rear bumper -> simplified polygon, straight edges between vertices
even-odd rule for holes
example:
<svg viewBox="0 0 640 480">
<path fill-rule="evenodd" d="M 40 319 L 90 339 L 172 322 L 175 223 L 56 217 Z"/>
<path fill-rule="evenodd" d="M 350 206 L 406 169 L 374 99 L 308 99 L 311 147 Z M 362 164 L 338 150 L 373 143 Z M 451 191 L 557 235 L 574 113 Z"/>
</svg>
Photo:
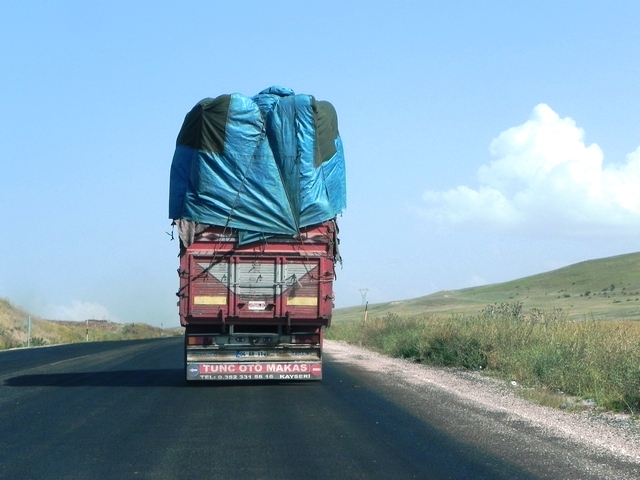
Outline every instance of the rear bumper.
<svg viewBox="0 0 640 480">
<path fill-rule="evenodd" d="M 186 381 L 198 381 L 253 380 L 322 380 L 322 361 L 312 362 L 239 362 L 235 363 L 227 362 L 186 362 Z"/>
</svg>

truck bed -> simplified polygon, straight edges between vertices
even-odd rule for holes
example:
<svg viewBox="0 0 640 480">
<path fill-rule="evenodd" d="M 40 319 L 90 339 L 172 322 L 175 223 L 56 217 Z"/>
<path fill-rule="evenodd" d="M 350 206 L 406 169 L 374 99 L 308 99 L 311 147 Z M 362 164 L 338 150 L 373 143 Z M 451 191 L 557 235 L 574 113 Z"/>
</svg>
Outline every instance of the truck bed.
<svg viewBox="0 0 640 480">
<path fill-rule="evenodd" d="M 323 329 L 330 325 L 333 302 L 332 283 L 335 277 L 334 268 L 337 255 L 337 226 L 332 221 L 304 229 L 298 238 L 275 237 L 245 245 L 239 245 L 236 233 L 219 227 L 210 227 L 197 236 L 194 242 L 182 251 L 179 270 L 180 288 L 178 293 L 181 324 L 185 327 L 185 374 L 187 380 L 318 380 L 322 379 L 322 347 Z"/>
</svg>

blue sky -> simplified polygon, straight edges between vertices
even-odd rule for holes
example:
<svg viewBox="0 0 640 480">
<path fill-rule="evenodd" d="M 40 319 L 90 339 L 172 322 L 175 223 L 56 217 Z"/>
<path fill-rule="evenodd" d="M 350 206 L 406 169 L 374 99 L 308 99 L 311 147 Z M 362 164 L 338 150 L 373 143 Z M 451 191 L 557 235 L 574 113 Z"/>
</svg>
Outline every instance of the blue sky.
<svg viewBox="0 0 640 480">
<path fill-rule="evenodd" d="M 438 291 L 509 280 L 585 260 L 640 250 L 640 28 L 640 2 L 549 2 L 293 2 L 0 1 L 0 199 L 4 226 L 0 232 L 0 296 L 40 316 L 80 320 L 90 317 L 176 326 L 177 246 L 165 232 L 171 231 L 167 214 L 169 170 L 176 137 L 186 113 L 201 99 L 235 91 L 250 96 L 271 85 L 282 85 L 332 102 L 337 109 L 347 164 L 348 208 L 340 219 L 343 262 L 335 285 L 337 308 L 359 304 L 363 287 L 372 303 L 410 298 Z"/>
</svg>

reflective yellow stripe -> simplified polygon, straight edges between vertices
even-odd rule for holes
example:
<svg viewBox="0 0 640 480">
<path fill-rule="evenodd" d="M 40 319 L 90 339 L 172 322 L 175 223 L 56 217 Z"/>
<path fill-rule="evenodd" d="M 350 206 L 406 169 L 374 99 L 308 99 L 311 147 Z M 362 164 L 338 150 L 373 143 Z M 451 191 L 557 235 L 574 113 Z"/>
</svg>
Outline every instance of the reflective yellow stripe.
<svg viewBox="0 0 640 480">
<path fill-rule="evenodd" d="M 298 306 L 317 306 L 318 302 L 317 297 L 288 297 L 287 300 L 287 305 Z"/>
<path fill-rule="evenodd" d="M 226 305 L 227 301 L 226 296 L 194 296 L 194 305 Z"/>
</svg>

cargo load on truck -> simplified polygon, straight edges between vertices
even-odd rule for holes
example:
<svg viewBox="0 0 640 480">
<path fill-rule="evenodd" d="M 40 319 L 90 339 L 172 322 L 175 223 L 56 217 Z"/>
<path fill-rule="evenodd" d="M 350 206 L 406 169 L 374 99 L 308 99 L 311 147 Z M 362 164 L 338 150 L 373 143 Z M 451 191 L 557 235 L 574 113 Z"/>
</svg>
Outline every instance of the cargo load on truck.
<svg viewBox="0 0 640 480">
<path fill-rule="evenodd" d="M 187 380 L 318 380 L 322 378 L 322 342 L 324 329 L 331 321 L 335 264 L 339 260 L 336 216 L 346 208 L 346 188 L 344 158 L 335 109 L 330 103 L 280 87 L 272 87 L 251 98 L 236 93 L 200 101 L 187 115 L 179 134 L 171 168 L 169 214 L 177 226 L 180 238 L 180 255 L 178 303 L 181 325 L 185 327 L 185 376 Z"/>
<path fill-rule="evenodd" d="M 316 100 L 312 95 L 296 95 L 291 89 L 271 86 L 252 98 L 237 93 L 201 100 L 187 115 L 179 134 L 171 168 L 170 185 L 169 217 L 177 222 L 183 244 L 188 247 L 197 224 L 237 228 L 240 245 L 271 235 L 295 236 L 302 228 L 333 219 L 346 208 L 346 186 L 344 158 L 335 109 L 329 102 Z"/>
</svg>

